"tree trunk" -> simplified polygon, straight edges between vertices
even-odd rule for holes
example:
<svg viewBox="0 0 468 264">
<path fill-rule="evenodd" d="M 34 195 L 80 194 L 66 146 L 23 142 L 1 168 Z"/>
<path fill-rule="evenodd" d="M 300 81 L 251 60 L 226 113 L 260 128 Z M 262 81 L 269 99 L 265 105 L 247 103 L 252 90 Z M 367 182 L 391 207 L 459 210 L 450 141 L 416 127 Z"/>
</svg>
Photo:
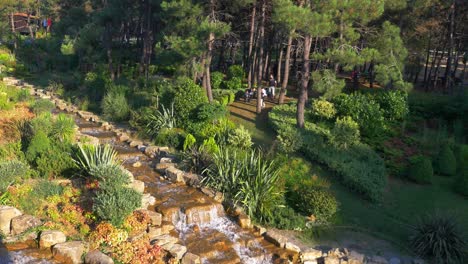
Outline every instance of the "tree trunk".
<svg viewBox="0 0 468 264">
<path fill-rule="evenodd" d="M 425 65 L 424 78 L 423 83 L 426 83 L 428 70 L 428 67 L 430 55 L 431 38 L 431 35 L 429 35 L 428 43 L 427 48 L 426 61 Z"/>
<path fill-rule="evenodd" d="M 310 75 L 310 65 L 309 61 L 311 45 L 311 36 L 307 34 L 304 38 L 304 46 L 303 59 L 302 72 L 301 87 L 299 96 L 297 104 L 297 128 L 304 128 L 305 121 L 304 118 L 305 104 L 307 100 L 308 92 L 308 87 Z"/>
<path fill-rule="evenodd" d="M 15 24 L 14 19 L 14 15 L 12 12 L 10 15 L 11 25 L 12 33 L 14 37 L 14 53 L 16 56 L 17 46 L 17 40 Z"/>
<path fill-rule="evenodd" d="M 259 51 L 258 60 L 257 93 L 257 107 L 256 112 L 260 114 L 262 107 L 262 102 L 261 83 L 263 78 L 262 74 L 263 66 L 264 41 L 265 29 L 265 24 L 266 16 L 265 18 L 266 6 L 266 0 L 262 0 L 261 17 L 261 21 L 259 29 Z"/>
<path fill-rule="evenodd" d="M 255 4 L 254 2 L 252 9 L 251 17 L 250 34 L 249 41 L 248 60 L 248 70 L 249 68 L 248 75 L 248 87 L 252 89 L 252 80 L 253 76 L 254 64 L 253 66 L 255 60 L 252 58 L 252 54 L 254 43 L 255 24 L 256 8 Z"/>
<path fill-rule="evenodd" d="M 445 77 L 444 88 L 444 92 L 448 92 L 451 86 L 452 82 L 452 78 L 450 74 L 452 63 L 454 40 L 454 32 L 455 10 L 455 4 L 456 2 L 457 1 L 453 0 L 450 9 L 450 17 L 449 34 L 449 38 L 448 55 L 445 72 L 444 77 Z"/>
<path fill-rule="evenodd" d="M 31 24 L 30 17 L 30 13 L 28 12 L 27 22 L 28 26 L 28 28 L 30 35 L 31 39 L 34 40 L 34 35 L 30 22 Z"/>
<path fill-rule="evenodd" d="M 295 30 L 291 31 L 288 37 L 288 41 L 286 53 L 285 62 L 285 66 L 283 80 L 280 92 L 279 99 L 279 104 L 283 104 L 288 83 L 290 67 L 291 50 L 292 44 L 292 36 L 294 32 L 294 31 Z"/>
<path fill-rule="evenodd" d="M 270 51 L 267 51 L 265 59 L 265 64 L 264 64 L 262 76 L 268 76 L 270 73 L 269 69 L 270 63 Z"/>
<path fill-rule="evenodd" d="M 281 43 L 280 45 L 280 49 L 277 62 L 277 71 L 276 78 L 278 83 L 282 82 L 281 81 L 281 70 L 283 53 L 283 49 Z"/>
<path fill-rule="evenodd" d="M 106 42 L 105 40 L 106 53 L 108 61 L 108 66 L 111 79 L 112 80 L 116 79 L 115 78 L 115 74 L 113 65 L 112 52 L 112 40 L 111 27 L 110 23 L 106 23 Z"/>
<path fill-rule="evenodd" d="M 438 49 L 436 47 L 436 49 L 433 56 L 431 66 L 429 70 L 427 82 L 425 84 L 425 91 L 427 92 L 429 91 L 429 87 L 431 82 L 432 72 L 434 68 L 438 53 Z"/>
</svg>

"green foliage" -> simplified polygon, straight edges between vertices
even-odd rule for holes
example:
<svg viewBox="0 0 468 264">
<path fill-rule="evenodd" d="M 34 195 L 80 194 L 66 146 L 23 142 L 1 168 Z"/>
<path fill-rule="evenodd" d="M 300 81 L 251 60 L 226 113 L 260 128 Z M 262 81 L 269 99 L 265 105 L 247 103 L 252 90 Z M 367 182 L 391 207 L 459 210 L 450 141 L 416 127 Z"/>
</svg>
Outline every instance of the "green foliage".
<svg viewBox="0 0 468 264">
<path fill-rule="evenodd" d="M 177 149 L 182 149 L 185 138 L 185 132 L 182 130 L 174 128 L 172 129 L 166 128 L 159 130 L 159 133 L 154 140 L 156 144 L 168 146 L 173 147 Z"/>
<path fill-rule="evenodd" d="M 338 203 L 334 196 L 328 191 L 323 189 L 312 188 L 306 185 L 302 185 L 297 191 L 297 206 L 299 211 L 306 215 L 314 217 L 316 223 L 320 224 L 324 224 L 328 223 L 338 210 Z"/>
<path fill-rule="evenodd" d="M 456 159 L 454 154 L 449 145 L 444 145 L 438 154 L 436 161 L 435 159 L 435 164 L 436 172 L 443 175 L 447 175 L 450 176 L 455 175 L 457 167 Z"/>
<path fill-rule="evenodd" d="M 187 127 L 190 122 L 190 114 L 198 107 L 203 103 L 207 102 L 207 98 L 204 92 L 201 87 L 197 85 L 190 79 L 184 77 L 176 80 L 174 89 L 175 91 L 173 95 L 174 97 L 174 105 L 175 111 L 179 124 L 183 127 Z"/>
<path fill-rule="evenodd" d="M 244 149 L 247 149 L 251 147 L 253 143 L 252 144 L 251 136 L 248 130 L 246 129 L 245 129 L 242 125 L 230 132 L 228 139 L 228 143 L 232 146 Z"/>
<path fill-rule="evenodd" d="M 394 90 L 390 91 L 381 91 L 375 94 L 373 98 L 380 106 L 380 107 L 383 112 L 384 117 L 389 120 L 403 120 L 407 116 L 409 112 L 408 101 L 408 95 L 406 92 L 399 90 Z"/>
<path fill-rule="evenodd" d="M 12 160 L 16 159 L 20 160 L 24 160 L 24 153 L 21 151 L 22 147 L 21 141 L 15 141 L 17 142 L 12 142 L 4 144 L 1 145 L 0 150 L 0 160 Z"/>
<path fill-rule="evenodd" d="M 212 162 L 212 155 L 207 152 L 203 146 L 194 146 L 192 147 L 182 153 L 182 166 L 185 170 L 193 172 L 198 174 L 202 174 L 208 167 Z"/>
<path fill-rule="evenodd" d="M 409 170 L 409 178 L 414 181 L 421 184 L 427 184 L 425 183 L 431 184 L 432 182 L 433 174 L 433 170 L 432 163 L 430 159 L 430 158 L 423 156 L 415 156 L 410 159 L 410 163 L 411 163 Z"/>
<path fill-rule="evenodd" d="M 229 93 L 229 104 L 233 103 L 234 102 L 236 98 L 236 94 L 234 93 Z"/>
<path fill-rule="evenodd" d="M 209 137 L 209 138 L 204 140 L 202 146 L 205 151 L 210 154 L 215 154 L 219 152 L 219 147 L 214 138 L 215 137 Z"/>
<path fill-rule="evenodd" d="M 120 226 L 128 215 L 129 216 L 133 211 L 141 206 L 141 194 L 131 188 L 110 184 L 102 183 L 93 200 L 93 211 L 100 220 L 107 221 L 116 226 Z"/>
<path fill-rule="evenodd" d="M 454 183 L 454 187 L 455 191 L 462 195 L 467 196 L 468 196 L 468 145 L 461 145 L 457 147 L 457 163 L 458 167 L 457 176 L 455 179 Z"/>
<path fill-rule="evenodd" d="M 195 145 L 196 141 L 195 137 L 191 134 L 190 133 L 186 135 L 183 146 L 183 151 L 185 151 L 189 150 Z"/>
<path fill-rule="evenodd" d="M 17 160 L 12 160 L 8 161 L 0 161 L 0 193 L 4 193 L 10 185 L 14 184 L 18 180 L 26 178 L 29 176 L 29 166 L 22 162 Z"/>
<path fill-rule="evenodd" d="M 8 110 L 12 109 L 13 105 L 13 104 L 8 97 L 8 95 L 4 92 L 0 92 L 0 110 Z"/>
<path fill-rule="evenodd" d="M 30 106 L 32 110 L 36 115 L 40 115 L 41 113 L 50 112 L 51 112 L 51 110 L 55 108 L 55 106 L 51 101 L 44 99 L 39 99 L 35 101 Z"/>
<path fill-rule="evenodd" d="M 71 146 L 67 144 L 55 145 L 57 144 L 52 144 L 50 148 L 43 152 L 36 158 L 35 163 L 36 163 L 38 172 L 45 178 L 54 178 L 61 175 L 66 177 L 66 174 L 71 174 L 70 171 L 74 169 L 76 165 L 70 155 L 71 151 Z"/>
<path fill-rule="evenodd" d="M 219 120 L 227 116 L 228 111 L 225 105 L 221 104 L 213 103 L 205 103 L 201 105 L 195 110 L 195 115 L 196 119 L 194 119 L 198 122 L 210 122 L 215 120 Z"/>
<path fill-rule="evenodd" d="M 29 92 L 29 91 L 25 89 L 21 89 L 17 95 L 17 101 L 21 102 L 25 102 L 30 100 L 32 97 Z"/>
<path fill-rule="evenodd" d="M 214 89 L 219 89 L 224 79 L 224 74 L 220 72 L 212 72 L 210 76 L 211 78 L 211 88 Z"/>
<path fill-rule="evenodd" d="M 102 100 L 101 107 L 104 117 L 116 121 L 128 120 L 130 113 L 130 108 L 124 93 L 111 91 L 106 94 Z"/>
<path fill-rule="evenodd" d="M 146 117 L 143 117 L 144 120 L 146 120 L 146 133 L 153 137 L 157 136 L 160 130 L 165 128 L 166 129 L 171 129 L 176 127 L 176 116 L 174 110 L 174 104 L 171 104 L 171 109 L 167 108 L 161 105 L 161 110 L 157 110 L 153 112 L 148 113 Z"/>
<path fill-rule="evenodd" d="M 337 119 L 333 128 L 330 132 L 330 140 L 331 144 L 339 148 L 347 148 L 350 146 L 357 144 L 360 140 L 359 126 L 350 116 L 346 116 L 342 118 L 337 118 Z"/>
<path fill-rule="evenodd" d="M 26 159 L 31 163 L 35 162 L 35 161 L 40 155 L 45 154 L 46 154 L 51 147 L 51 143 L 49 138 L 47 136 L 43 131 L 38 131 L 32 138 L 29 144 L 25 153 Z"/>
<path fill-rule="evenodd" d="M 107 145 L 97 145 L 99 146 L 91 145 L 79 145 L 79 150 L 75 155 L 74 160 L 78 167 L 84 171 L 89 175 L 95 168 L 102 166 L 109 166 L 116 165 L 120 164 L 117 158 L 117 153 L 111 146 Z"/>
<path fill-rule="evenodd" d="M 58 196 L 62 195 L 64 191 L 64 187 L 61 185 L 57 184 L 57 183 L 46 180 L 40 180 L 34 185 L 33 190 L 34 194 L 36 198 L 37 199 L 41 200 L 54 195 Z"/>
<path fill-rule="evenodd" d="M 71 141 L 72 140 L 75 133 L 75 123 L 72 117 L 66 115 L 61 113 L 57 117 L 52 126 L 52 134 L 53 138 L 61 142 L 67 141 Z"/>
<path fill-rule="evenodd" d="M 423 216 L 413 229 L 413 233 L 410 238 L 410 245 L 416 254 L 432 260 L 436 263 L 465 263 L 467 242 L 454 218 L 449 215 L 439 213 Z"/>
<path fill-rule="evenodd" d="M 361 130 L 361 132 L 364 136 L 373 137 L 378 136 L 384 130 L 385 126 L 384 118 L 383 113 L 379 104 L 373 100 L 371 100 L 366 96 L 358 93 L 354 93 L 350 95 L 342 94 L 334 99 L 335 107 L 337 109 L 338 115 L 343 116 L 351 116 L 352 119 L 358 123 Z"/>
<path fill-rule="evenodd" d="M 333 103 L 330 102 L 322 99 L 314 99 L 312 103 L 312 115 L 320 120 L 326 119 L 324 120 L 332 119 L 336 114 L 336 110 Z"/>
<path fill-rule="evenodd" d="M 228 68 L 227 76 L 229 80 L 233 79 L 234 78 L 238 78 L 242 83 L 242 81 L 245 76 L 245 72 L 241 65 L 233 65 Z"/>
<path fill-rule="evenodd" d="M 130 179 L 129 175 L 125 172 L 123 170 L 119 165 L 115 164 L 101 164 L 91 168 L 90 173 L 89 171 L 90 176 L 97 180 L 101 183 L 105 183 L 110 185 L 121 186 L 125 185 L 130 183 Z"/>
<path fill-rule="evenodd" d="M 233 77 L 224 82 L 224 87 L 229 90 L 238 90 L 242 89 L 242 79 L 238 77 Z"/>
<path fill-rule="evenodd" d="M 223 106 L 227 106 L 229 103 L 229 96 L 227 95 L 225 95 L 221 97 L 219 102 L 221 102 L 219 103 Z"/>
<path fill-rule="evenodd" d="M 22 133 L 25 134 L 21 136 L 24 136 L 27 140 L 28 138 L 33 136 L 39 132 L 42 132 L 48 135 L 51 135 L 54 122 L 52 118 L 52 114 L 48 112 L 45 112 L 30 121 L 28 125 L 30 126 L 30 131 L 29 128 L 24 128 Z"/>
<path fill-rule="evenodd" d="M 278 150 L 283 153 L 293 153 L 297 151 L 302 147 L 303 143 L 302 135 L 301 134 L 296 128 L 289 126 L 283 126 L 285 127 L 281 127 L 277 132 L 278 134 L 277 136 Z"/>
<path fill-rule="evenodd" d="M 318 92 L 322 93 L 322 98 L 327 99 L 331 99 L 339 95 L 344 87 L 345 87 L 345 83 L 344 79 L 337 79 L 334 71 L 330 70 L 324 70 L 322 71 L 315 71 L 312 73 L 312 77 L 314 90 L 318 91 Z"/>
<path fill-rule="evenodd" d="M 267 224 L 280 229 L 285 229 L 290 230 L 295 229 L 304 229 L 306 226 L 306 218 L 298 213 L 290 207 L 285 206 L 283 207 L 275 207 L 272 212 L 272 216 L 267 220 Z"/>
</svg>

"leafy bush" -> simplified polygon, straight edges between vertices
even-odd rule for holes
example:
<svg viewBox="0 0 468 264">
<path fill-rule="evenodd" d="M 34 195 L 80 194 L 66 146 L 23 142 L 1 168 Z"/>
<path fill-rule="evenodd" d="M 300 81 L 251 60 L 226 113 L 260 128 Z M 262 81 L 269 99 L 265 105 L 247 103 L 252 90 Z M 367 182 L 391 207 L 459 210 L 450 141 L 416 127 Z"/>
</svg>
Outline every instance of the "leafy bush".
<svg viewBox="0 0 468 264">
<path fill-rule="evenodd" d="M 457 163 L 458 167 L 457 176 L 455 179 L 454 184 L 455 191 L 462 195 L 467 196 L 468 196 L 468 145 L 460 145 L 457 149 Z"/>
<path fill-rule="evenodd" d="M 58 140 L 62 142 L 66 141 L 70 141 L 73 137 L 75 133 L 75 123 L 73 119 L 73 118 L 61 113 L 57 117 L 52 126 L 52 136 L 57 140 Z"/>
<path fill-rule="evenodd" d="M 459 227 L 454 219 L 449 215 L 444 215 L 437 213 L 432 215 L 428 215 L 420 219 L 419 223 L 414 227 L 412 236 L 410 238 L 410 244 L 413 250 L 419 255 L 433 260 L 437 263 L 466 263 L 466 251 L 467 243 L 461 232 Z"/>
<path fill-rule="evenodd" d="M 316 117 L 320 120 L 325 119 L 330 119 L 334 117 L 336 113 L 336 110 L 333 103 L 330 102 L 322 99 L 314 99 L 312 103 L 312 115 Z"/>
<path fill-rule="evenodd" d="M 59 145 L 52 144 L 50 148 L 40 154 L 36 159 L 37 169 L 42 176 L 46 178 L 51 178 L 56 177 L 60 175 L 64 176 L 69 172 L 74 169 L 76 165 L 70 155 L 71 151 L 71 146 L 67 144 L 63 144 Z"/>
<path fill-rule="evenodd" d="M 234 77 L 224 82 L 224 86 L 226 89 L 233 90 L 238 90 L 242 89 L 242 79 L 237 77 Z"/>
<path fill-rule="evenodd" d="M 229 104 L 233 103 L 234 102 L 236 98 L 236 94 L 234 93 L 229 93 Z"/>
<path fill-rule="evenodd" d="M 13 105 L 13 104 L 8 97 L 8 95 L 4 92 L 0 92 L 0 110 L 8 110 L 12 109 Z"/>
<path fill-rule="evenodd" d="M 144 118 L 147 120 L 146 129 L 146 133 L 152 137 L 157 136 L 160 130 L 164 128 L 171 129 L 176 127 L 176 118 L 174 110 L 174 106 L 175 105 L 171 104 L 171 108 L 165 108 L 164 105 L 161 105 L 161 110 L 157 110 L 153 113 L 149 113 L 147 117 Z"/>
<path fill-rule="evenodd" d="M 448 175 L 450 176 L 455 175 L 457 167 L 455 155 L 451 149 L 448 145 L 444 145 L 439 153 L 437 158 L 435 162 L 435 167 L 437 172 L 443 175 Z"/>
<path fill-rule="evenodd" d="M 385 118 L 389 120 L 402 120 L 407 116 L 409 112 L 408 99 L 408 95 L 406 92 L 399 90 L 394 90 L 390 91 L 380 91 L 373 97 L 377 102 L 382 110 Z"/>
<path fill-rule="evenodd" d="M 51 112 L 55 107 L 55 106 L 51 101 L 44 99 L 38 99 L 32 103 L 30 107 L 35 114 L 38 115 L 45 112 Z"/>
<path fill-rule="evenodd" d="M 208 122 L 221 119 L 227 116 L 228 111 L 224 104 L 210 103 L 205 103 L 201 105 L 195 110 L 195 115 L 197 123 L 198 122 Z"/>
<path fill-rule="evenodd" d="M 219 152 L 219 147 L 214 138 L 215 137 L 211 137 L 209 138 L 204 140 L 202 146 L 206 152 L 210 154 L 214 154 Z"/>
<path fill-rule="evenodd" d="M 246 129 L 241 125 L 230 133 L 228 139 L 228 143 L 232 146 L 239 147 L 237 148 L 247 149 L 251 147 L 253 143 L 252 144 L 251 136 L 248 130 Z"/>
<path fill-rule="evenodd" d="M 9 161 L 0 161 L 0 193 L 4 193 L 10 185 L 14 184 L 18 180 L 23 178 L 27 178 L 29 175 L 29 166 L 20 161 L 16 160 L 11 160 Z"/>
<path fill-rule="evenodd" d="M 177 149 L 182 149 L 183 147 L 183 143 L 185 139 L 185 132 L 182 130 L 174 128 L 172 129 L 164 128 L 159 131 L 159 133 L 154 140 L 156 144 L 168 146 L 173 147 Z"/>
<path fill-rule="evenodd" d="M 193 111 L 195 109 L 203 103 L 207 102 L 207 98 L 202 88 L 194 83 L 191 79 L 184 77 L 176 80 L 175 85 L 173 97 L 174 101 L 175 112 L 179 122 L 182 127 L 187 127 L 190 122 L 190 115 Z"/>
<path fill-rule="evenodd" d="M 80 168 L 88 174 L 90 174 L 96 168 L 100 166 L 104 166 L 106 165 L 110 166 L 114 165 L 118 165 L 120 164 L 117 158 L 117 153 L 111 146 L 107 145 L 97 145 L 99 146 L 91 145 L 79 145 L 79 150 L 76 154 L 74 158 L 75 162 L 78 166 Z"/>
<path fill-rule="evenodd" d="M 183 147 L 183 151 L 186 151 L 190 149 L 195 145 L 196 141 L 195 137 L 191 134 L 187 134 L 184 141 Z"/>
<path fill-rule="evenodd" d="M 129 116 L 130 112 L 130 108 L 124 93 L 111 91 L 106 94 L 103 99 L 101 104 L 101 108 L 104 116 L 105 117 L 111 120 L 118 121 L 127 120 Z"/>
<path fill-rule="evenodd" d="M 224 78 L 224 74 L 220 72 L 212 72 L 210 78 L 211 76 L 211 85 L 212 89 L 219 89 L 221 84 L 222 83 Z"/>
<path fill-rule="evenodd" d="M 104 183 L 100 184 L 100 188 L 93 200 L 93 211 L 99 219 L 109 222 L 116 226 L 120 226 L 128 215 L 129 216 L 133 211 L 141 206 L 141 194 L 130 188 Z"/>
<path fill-rule="evenodd" d="M 16 141 L 18 142 L 13 142 L 7 143 L 2 145 L 0 149 L 0 160 L 11 160 L 15 159 L 22 160 L 24 159 L 24 153 L 21 151 L 22 147 L 21 141 Z"/>
<path fill-rule="evenodd" d="M 35 196 L 36 194 L 37 199 L 44 199 L 48 197 L 56 195 L 56 196 L 60 196 L 62 195 L 64 191 L 64 187 L 54 182 L 51 182 L 47 180 L 40 180 L 34 185 L 33 189 Z"/>
<path fill-rule="evenodd" d="M 221 97 L 219 103 L 223 106 L 227 106 L 229 103 L 229 96 L 227 95 L 225 95 Z"/>
<path fill-rule="evenodd" d="M 310 216 L 314 218 L 316 223 L 325 224 L 329 222 L 331 218 L 335 215 L 338 210 L 338 203 L 334 196 L 330 192 L 323 189 L 312 188 L 306 185 L 302 185 L 297 191 L 296 189 L 297 197 L 297 209 L 304 214 Z"/>
<path fill-rule="evenodd" d="M 241 65 L 233 65 L 228 68 L 228 70 L 227 75 L 228 79 L 239 78 L 242 82 L 242 80 L 245 76 L 245 74 L 244 70 Z"/>
<path fill-rule="evenodd" d="M 302 229 L 306 227 L 306 218 L 295 211 L 290 207 L 275 207 L 272 212 L 272 217 L 267 220 L 267 224 L 280 229 L 285 229 L 289 230 L 296 229 Z"/>
<path fill-rule="evenodd" d="M 29 91 L 25 89 L 21 89 L 17 95 L 17 101 L 22 102 L 24 102 L 29 100 L 33 97 L 31 96 Z"/>
<path fill-rule="evenodd" d="M 110 184 L 108 185 L 122 186 L 130 183 L 130 178 L 128 174 L 124 172 L 120 166 L 116 164 L 102 164 L 92 167 L 89 173 L 92 177 L 100 182 Z"/>
<path fill-rule="evenodd" d="M 302 136 L 300 132 L 294 127 L 288 126 L 284 126 L 286 127 L 282 127 L 276 132 L 278 133 L 277 138 L 278 148 L 280 152 L 287 153 L 292 153 L 297 151 L 302 147 L 303 143 Z"/>
<path fill-rule="evenodd" d="M 208 167 L 212 162 L 212 155 L 207 152 L 203 146 L 194 146 L 192 147 L 182 153 L 182 166 L 185 170 L 193 172 L 198 174 L 202 174 Z"/>
<path fill-rule="evenodd" d="M 423 156 L 415 156 L 410 159 L 410 163 L 411 163 L 409 170 L 409 175 L 408 175 L 410 179 L 418 183 L 424 184 L 425 183 L 432 183 L 433 174 L 433 170 L 432 163 L 430 159 L 430 158 Z"/>
<path fill-rule="evenodd" d="M 29 139 L 40 131 L 46 134 L 47 135 L 51 135 L 54 122 L 52 118 L 52 114 L 48 112 L 45 112 L 30 121 L 28 125 L 31 127 L 25 127 L 24 126 L 23 133 L 23 137 L 27 139 Z"/>
<path fill-rule="evenodd" d="M 25 154 L 26 157 L 29 162 L 34 162 L 41 154 L 45 154 L 51 148 L 51 144 L 50 140 L 47 136 L 43 131 L 38 131 L 32 138 L 29 144 Z"/>
<path fill-rule="evenodd" d="M 360 139 L 359 126 L 350 116 L 346 116 L 342 118 L 337 118 L 334 126 L 330 134 L 330 140 L 331 144 L 339 148 L 347 148 L 358 143 Z"/>
</svg>

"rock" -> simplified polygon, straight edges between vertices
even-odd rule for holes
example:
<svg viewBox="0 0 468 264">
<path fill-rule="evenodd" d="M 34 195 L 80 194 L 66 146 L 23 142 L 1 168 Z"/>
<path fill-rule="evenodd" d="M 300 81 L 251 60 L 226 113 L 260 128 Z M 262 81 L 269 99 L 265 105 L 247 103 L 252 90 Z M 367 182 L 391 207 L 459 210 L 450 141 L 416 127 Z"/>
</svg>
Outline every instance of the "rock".
<svg viewBox="0 0 468 264">
<path fill-rule="evenodd" d="M 129 136 L 125 133 L 121 133 L 121 134 L 117 136 L 117 139 L 121 142 L 125 142 L 129 140 Z"/>
<path fill-rule="evenodd" d="M 309 261 L 304 261 L 303 264 L 318 264 L 318 261 L 316 260 L 307 260 Z"/>
<path fill-rule="evenodd" d="M 328 256 L 323 258 L 323 264 L 340 264 L 340 259 L 336 257 L 332 256 Z"/>
<path fill-rule="evenodd" d="M 202 193 L 211 197 L 214 197 L 216 193 L 216 192 L 209 188 L 203 187 L 200 189 Z"/>
<path fill-rule="evenodd" d="M 98 250 L 93 250 L 89 252 L 88 252 L 85 257 L 85 263 L 88 264 L 113 264 L 114 262 L 111 257 L 108 256 Z"/>
<path fill-rule="evenodd" d="M 285 249 L 298 253 L 302 251 L 301 250 L 300 247 L 296 245 L 291 242 L 286 242 L 285 245 Z"/>
<path fill-rule="evenodd" d="M 151 242 L 152 244 L 156 244 L 160 246 L 166 245 L 170 244 L 171 246 L 179 241 L 179 239 L 170 235 L 166 234 L 159 236 L 154 238 Z"/>
<path fill-rule="evenodd" d="M 149 205 L 150 206 L 154 205 L 156 202 L 156 201 L 155 197 L 154 197 L 149 194 L 143 194 L 142 199 L 142 209 L 147 209 Z"/>
<path fill-rule="evenodd" d="M 53 246 L 53 253 L 54 259 L 56 259 L 63 263 L 70 263 L 77 264 L 82 263 L 81 257 L 83 254 L 85 249 L 84 244 L 80 241 L 72 241 L 70 242 L 60 243 Z"/>
<path fill-rule="evenodd" d="M 241 228 L 252 228 L 252 225 L 251 220 L 247 215 L 242 213 L 238 217 L 238 223 Z"/>
<path fill-rule="evenodd" d="M 158 172 L 163 173 L 165 173 L 167 168 L 175 167 L 175 164 L 173 163 L 158 163 L 155 168 Z"/>
<path fill-rule="evenodd" d="M 392 257 L 389 261 L 389 264 L 401 264 L 401 260 L 400 259 L 396 257 Z"/>
<path fill-rule="evenodd" d="M 160 227 L 149 227 L 148 230 L 148 235 L 150 239 L 151 240 L 155 239 L 155 238 L 160 236 L 163 235 L 162 228 Z"/>
<path fill-rule="evenodd" d="M 42 221 L 30 215 L 23 215 L 15 217 L 11 220 L 11 234 L 16 235 L 20 234 L 29 229 L 32 228 L 42 225 Z"/>
<path fill-rule="evenodd" d="M 155 226 L 160 226 L 162 222 L 162 214 L 159 213 L 154 211 L 148 210 L 140 210 L 145 213 L 149 216 L 150 220 L 150 225 Z"/>
<path fill-rule="evenodd" d="M 135 141 L 131 141 L 129 145 L 131 146 L 129 147 L 138 147 L 136 146 L 144 144 L 140 141 L 134 140 Z"/>
<path fill-rule="evenodd" d="M 66 241 L 66 237 L 64 233 L 60 231 L 54 230 L 47 230 L 41 232 L 39 244 L 40 248 L 49 248 L 59 243 L 63 243 Z"/>
<path fill-rule="evenodd" d="M 274 230 L 268 230 L 264 235 L 265 239 L 282 248 L 284 248 L 285 244 L 287 241 L 287 239 Z"/>
<path fill-rule="evenodd" d="M 145 186 L 144 182 L 137 180 L 135 180 L 129 184 L 128 187 L 129 187 L 140 193 L 144 193 Z"/>
<path fill-rule="evenodd" d="M 258 232 L 259 235 L 263 235 L 267 230 L 266 228 L 258 225 L 255 225 L 253 226 L 255 231 Z"/>
<path fill-rule="evenodd" d="M 158 147 L 158 154 L 162 156 L 164 156 L 169 155 L 170 151 L 169 147 Z"/>
<path fill-rule="evenodd" d="M 81 143 L 85 143 L 97 146 L 98 145 L 100 144 L 99 139 L 97 137 L 89 136 L 91 135 L 81 134 L 77 134 L 78 141 Z"/>
<path fill-rule="evenodd" d="M 7 235 L 10 234 L 11 220 L 15 217 L 22 215 L 21 211 L 13 207 L 3 205 L 5 206 L 0 206 L 0 230 L 3 234 Z"/>
<path fill-rule="evenodd" d="M 170 167 L 166 169 L 166 176 L 173 182 L 178 182 L 176 183 L 182 182 L 180 183 L 185 183 L 183 175 L 184 175 L 184 173 L 183 171 L 178 169 L 174 167 Z"/>
<path fill-rule="evenodd" d="M 154 158 L 155 156 L 158 152 L 158 147 L 154 146 L 147 146 L 144 151 L 145 154 L 150 157 Z"/>
<path fill-rule="evenodd" d="M 363 254 L 361 254 L 355 251 L 350 251 L 348 255 L 348 263 L 351 264 L 363 264 L 365 259 L 365 255 Z"/>
<path fill-rule="evenodd" d="M 138 161 L 134 163 L 133 164 L 132 166 L 136 168 L 138 168 L 142 166 L 141 162 L 139 161 Z"/>
<path fill-rule="evenodd" d="M 170 224 L 165 224 L 163 225 L 162 226 L 162 234 L 169 234 L 170 232 L 171 231 L 175 229 L 174 225 Z"/>
<path fill-rule="evenodd" d="M 178 260 L 182 259 L 182 258 L 187 251 L 187 249 L 186 247 L 179 244 L 174 244 L 169 248 L 165 248 L 170 254 Z M 164 246 L 163 247 L 164 249 Z"/>
<path fill-rule="evenodd" d="M 199 256 L 191 253 L 189 252 L 188 252 L 182 257 L 181 264 L 201 264 L 201 260 Z"/>
<path fill-rule="evenodd" d="M 190 186 L 196 187 L 200 186 L 201 182 L 201 177 L 199 175 L 191 173 L 185 172 L 183 176 L 184 178 L 185 183 Z"/>
<path fill-rule="evenodd" d="M 418 259 L 413 259 L 412 262 L 412 264 L 425 264 L 425 261 L 422 259 L 416 258 Z"/>
<path fill-rule="evenodd" d="M 321 250 L 317 250 L 312 248 L 309 248 L 301 252 L 302 256 L 302 260 L 305 261 L 316 260 L 317 258 L 321 258 L 322 256 L 323 255 Z"/>
<path fill-rule="evenodd" d="M 173 159 L 169 157 L 164 157 L 160 159 L 160 163 L 173 163 Z"/>
<path fill-rule="evenodd" d="M 370 258 L 367 263 L 374 264 L 388 264 L 388 261 L 384 258 L 380 256 L 374 256 L 370 257 Z"/>
</svg>

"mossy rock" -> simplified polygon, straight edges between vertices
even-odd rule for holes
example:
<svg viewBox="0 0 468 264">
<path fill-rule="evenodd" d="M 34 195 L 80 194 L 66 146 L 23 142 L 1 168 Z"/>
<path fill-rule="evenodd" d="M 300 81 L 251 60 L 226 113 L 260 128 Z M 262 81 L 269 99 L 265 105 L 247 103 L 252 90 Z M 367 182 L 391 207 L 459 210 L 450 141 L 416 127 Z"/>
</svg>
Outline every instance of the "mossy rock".
<svg viewBox="0 0 468 264">
<path fill-rule="evenodd" d="M 408 177 L 412 180 L 417 183 L 424 184 L 430 184 L 432 183 L 433 173 L 434 175 L 431 159 L 427 157 L 423 156 L 415 156 L 410 159 L 410 161 L 411 165 L 410 165 Z"/>
<path fill-rule="evenodd" d="M 439 174 L 444 175 L 451 176 L 455 175 L 457 168 L 457 163 L 456 158 L 453 152 L 449 146 L 445 145 L 440 151 L 436 160 L 435 163 L 436 172 Z"/>
</svg>

